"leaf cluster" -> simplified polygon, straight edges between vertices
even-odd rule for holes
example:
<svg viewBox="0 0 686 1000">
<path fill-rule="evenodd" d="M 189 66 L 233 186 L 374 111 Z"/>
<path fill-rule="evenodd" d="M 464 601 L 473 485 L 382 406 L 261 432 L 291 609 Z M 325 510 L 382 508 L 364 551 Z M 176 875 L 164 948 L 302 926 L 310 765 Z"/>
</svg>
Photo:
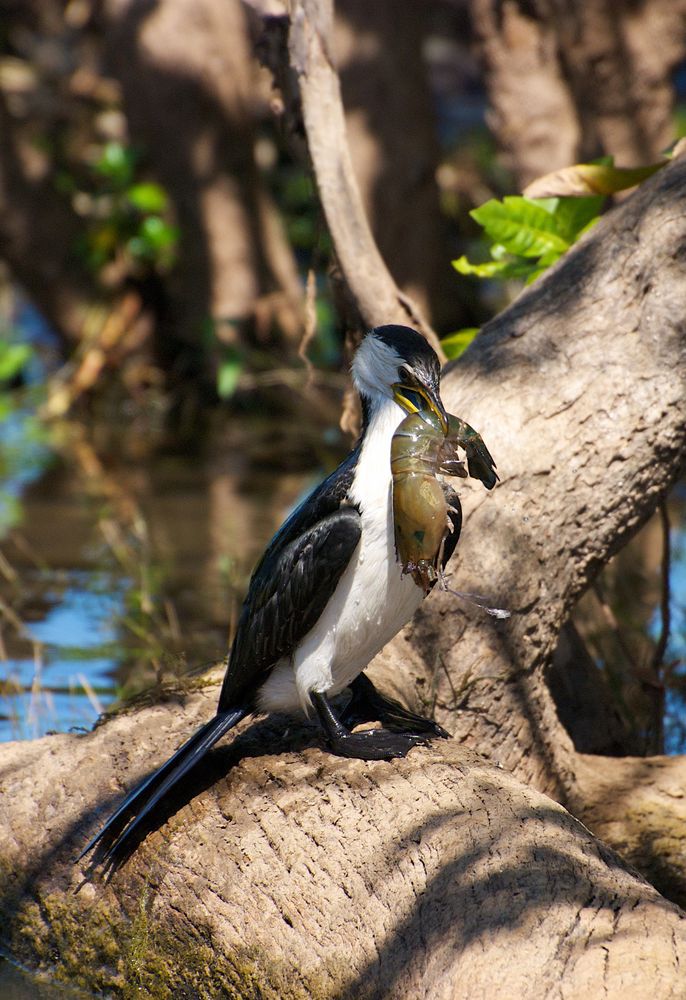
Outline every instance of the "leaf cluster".
<svg viewBox="0 0 686 1000">
<path fill-rule="evenodd" d="M 630 168 L 616 167 L 612 157 L 605 157 L 593 163 L 572 165 L 539 178 L 527 187 L 524 194 L 491 199 L 470 212 L 471 217 L 481 226 L 491 259 L 481 262 L 472 262 L 464 255 L 451 263 L 460 274 L 487 280 L 518 280 L 531 283 L 562 256 L 598 220 L 607 196 L 637 185 L 663 167 L 668 162 L 667 158 L 646 166 Z M 447 356 L 452 359 L 460 356 L 479 331 L 475 327 L 454 332 L 441 341 Z"/>
<path fill-rule="evenodd" d="M 79 202 L 90 219 L 82 250 L 89 268 L 96 272 L 113 261 L 120 260 L 132 268 L 148 267 L 161 271 L 167 270 L 174 262 L 179 236 L 178 228 L 170 220 L 169 200 L 163 188 L 156 182 L 138 179 L 140 154 L 133 148 L 116 140 L 105 144 L 91 171 L 91 190 L 83 193 Z"/>
<path fill-rule="evenodd" d="M 533 199 L 522 196 L 506 196 L 502 200 L 492 199 L 470 213 L 483 230 L 485 236 L 490 242 L 489 249 L 491 260 L 475 264 L 464 255 L 452 262 L 458 273 L 485 278 L 520 279 L 530 283 L 565 253 L 573 243 L 597 221 L 604 201 L 602 194 L 585 197 L 561 197 Z"/>
</svg>

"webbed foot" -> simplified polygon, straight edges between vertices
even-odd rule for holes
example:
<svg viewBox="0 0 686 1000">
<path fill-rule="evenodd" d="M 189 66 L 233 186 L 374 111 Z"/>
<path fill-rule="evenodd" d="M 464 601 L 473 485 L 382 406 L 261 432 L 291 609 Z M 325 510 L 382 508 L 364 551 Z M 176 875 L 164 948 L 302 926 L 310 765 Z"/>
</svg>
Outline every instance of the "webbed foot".
<svg viewBox="0 0 686 1000">
<path fill-rule="evenodd" d="M 339 720 L 324 695 L 313 692 L 312 699 L 326 734 L 327 744 L 333 753 L 340 756 L 365 760 L 386 760 L 405 757 L 413 747 L 428 744 L 429 736 L 416 733 L 400 733 L 382 729 L 376 729 L 353 733 Z"/>
<path fill-rule="evenodd" d="M 333 737 L 328 737 L 328 745 L 333 753 L 339 756 L 367 760 L 388 760 L 396 758 L 404 758 L 413 747 L 420 745 L 425 745 L 429 742 L 428 738 L 415 734 L 406 734 L 394 733 L 384 729 L 373 729 L 352 733 L 340 734 Z"/>
<path fill-rule="evenodd" d="M 343 711 L 340 720 L 341 724 L 348 729 L 367 722 L 378 721 L 390 730 L 415 734 L 426 734 L 427 738 L 450 738 L 450 734 L 433 720 L 424 717 L 407 709 L 395 699 L 382 695 L 364 674 L 360 674 L 350 685 L 352 696 L 350 701 Z"/>
</svg>

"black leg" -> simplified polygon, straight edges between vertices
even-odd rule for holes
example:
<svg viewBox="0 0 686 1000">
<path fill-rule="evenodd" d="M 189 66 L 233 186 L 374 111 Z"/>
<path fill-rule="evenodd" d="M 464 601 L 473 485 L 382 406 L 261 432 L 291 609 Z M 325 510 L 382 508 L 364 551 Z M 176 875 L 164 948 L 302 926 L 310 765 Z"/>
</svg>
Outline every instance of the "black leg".
<svg viewBox="0 0 686 1000">
<path fill-rule="evenodd" d="M 449 738 L 450 734 L 436 723 L 405 708 L 396 700 L 382 695 L 364 674 L 361 674 L 349 685 L 353 696 L 341 715 L 341 724 L 349 729 L 366 722 L 378 721 L 391 730 L 407 733 L 424 733 L 430 738 L 434 737 Z"/>
<path fill-rule="evenodd" d="M 394 733 L 384 729 L 368 730 L 353 734 L 339 720 L 324 695 L 313 692 L 312 699 L 325 732 L 328 745 L 333 753 L 341 756 L 366 760 L 386 760 L 405 756 L 414 746 L 427 744 L 428 736 L 413 733 Z"/>
</svg>

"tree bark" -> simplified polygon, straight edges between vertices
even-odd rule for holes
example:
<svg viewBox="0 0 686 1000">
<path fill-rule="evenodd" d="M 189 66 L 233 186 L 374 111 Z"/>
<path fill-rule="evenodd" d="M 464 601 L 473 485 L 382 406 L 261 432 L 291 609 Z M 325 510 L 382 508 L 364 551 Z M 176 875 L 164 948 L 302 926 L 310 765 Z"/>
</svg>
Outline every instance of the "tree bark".
<svg viewBox="0 0 686 1000">
<path fill-rule="evenodd" d="M 388 646 L 377 666 L 378 678 L 408 700 L 435 703 L 438 719 L 466 744 L 489 754 L 523 779 L 568 805 L 580 818 L 600 829 L 644 871 L 667 865 L 673 876 L 672 896 L 684 903 L 683 804 L 676 788 L 683 787 L 683 758 L 654 758 L 654 783 L 649 777 L 652 762 L 581 756 L 561 725 L 546 680 L 562 626 L 601 567 L 646 520 L 684 468 L 686 418 L 686 275 L 683 256 L 686 161 L 680 157 L 602 221 L 558 264 L 485 329 L 443 382 L 446 405 L 481 430 L 498 463 L 502 481 L 492 497 L 462 487 L 467 522 L 452 567 L 458 589 L 487 594 L 492 603 L 513 610 L 510 622 L 494 622 L 441 593 L 423 607 L 410 630 Z M 680 843 L 676 851 L 647 831 L 643 837 L 636 834 L 637 816 L 628 815 L 624 792 L 632 769 L 640 797 L 652 790 L 652 805 L 644 809 L 649 829 L 669 821 Z M 393 666 L 399 656 L 406 660 L 401 683 Z M 664 775 L 671 791 L 659 793 Z"/>
<path fill-rule="evenodd" d="M 205 791 L 184 805 L 107 885 L 84 883 L 72 859 L 85 834 L 84 819 L 102 818 L 125 787 L 163 757 L 214 708 L 215 689 L 179 705 L 174 703 L 120 716 L 86 737 L 58 736 L 3 748 L 3 941 L 17 957 L 33 964 L 38 960 L 86 988 L 131 995 L 141 988 L 154 996 L 471 998 L 497 995 L 505 998 L 597 995 L 599 982 L 611 998 L 649 986 L 655 997 L 678 996 L 679 965 L 686 955 L 686 924 L 683 914 L 628 868 L 557 804 L 454 742 L 415 752 L 405 761 L 376 765 L 333 758 L 320 750 L 314 728 L 296 727 L 285 741 L 281 718 L 245 727 L 233 745 L 214 754 L 201 777 Z"/>
<path fill-rule="evenodd" d="M 575 162 L 580 133 L 574 102 L 558 63 L 554 29 L 542 18 L 535 16 L 535 8 L 508 0 L 502 4 L 487 0 L 471 0 L 470 6 L 489 103 L 488 123 L 502 151 L 506 165 L 515 175 L 517 187 L 521 190 L 532 180 L 550 171 Z"/>
<path fill-rule="evenodd" d="M 142 0 L 105 0 L 102 6 L 109 67 L 121 84 L 132 138 L 141 145 L 173 201 L 182 232 L 182 256 L 170 286 L 169 335 L 197 346 L 205 334 L 206 321 L 212 321 L 219 340 L 231 343 L 245 341 L 255 325 L 257 300 L 271 295 L 282 333 L 295 340 L 302 334 L 303 293 L 293 253 L 255 164 L 254 147 L 260 97 L 259 68 L 253 59 L 246 13 L 238 0 L 185 0 L 150 4 Z"/>
<path fill-rule="evenodd" d="M 130 785 L 164 759 L 213 709 L 216 689 L 118 716 L 86 736 L 57 736 L 2 748 L 2 938 L 12 954 L 93 988 L 132 993 L 141 986 L 160 996 L 517 997 L 682 996 L 686 946 L 685 916 L 543 792 L 563 802 L 652 876 L 671 897 L 684 899 L 684 758 L 611 759 L 579 755 L 558 720 L 545 680 L 560 628 L 598 568 L 644 521 L 683 466 L 686 423 L 686 160 L 678 159 L 642 187 L 484 331 L 444 379 L 444 401 L 482 431 L 499 464 L 501 483 L 492 496 L 461 488 L 468 517 L 452 568 L 458 588 L 480 592 L 513 611 L 510 622 L 496 623 L 445 594 L 433 594 L 409 628 L 383 651 L 372 670 L 388 689 L 434 708 L 456 737 L 392 763 L 347 762 L 321 752 L 316 729 L 279 718 L 243 725 L 235 741 L 214 753 L 192 789 L 188 786 L 130 862 L 106 885 L 81 882 L 71 858 Z"/>
<path fill-rule="evenodd" d="M 647 5 L 615 0 L 535 0 L 530 4 L 517 1 L 469 0 L 490 103 L 490 123 L 520 190 L 537 177 L 567 165 L 607 154 L 614 155 L 621 166 L 657 161 L 662 150 L 675 138 L 672 117 L 674 98 L 672 74 L 686 52 L 686 6 L 683 0 L 655 0 Z"/>
</svg>

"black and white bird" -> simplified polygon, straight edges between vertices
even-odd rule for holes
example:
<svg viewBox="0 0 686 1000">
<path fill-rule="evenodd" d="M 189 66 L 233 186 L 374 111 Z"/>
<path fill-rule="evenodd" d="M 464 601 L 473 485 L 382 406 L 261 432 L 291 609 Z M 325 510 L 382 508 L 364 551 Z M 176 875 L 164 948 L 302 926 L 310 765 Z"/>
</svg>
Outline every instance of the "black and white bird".
<svg viewBox="0 0 686 1000">
<path fill-rule="evenodd" d="M 364 427 L 354 450 L 287 519 L 268 546 L 251 579 L 227 663 L 216 715 L 196 732 L 168 761 L 133 790 L 83 851 L 81 857 L 97 845 L 96 860 L 115 865 L 135 846 L 153 809 L 222 736 L 253 712 L 316 712 L 332 753 L 371 761 L 405 756 L 412 747 L 447 733 L 437 725 L 380 694 L 362 672 L 377 653 L 411 618 L 426 595 L 409 574 L 403 574 L 395 549 L 390 462 L 391 438 L 407 413 L 431 409 L 447 427 L 447 416 L 439 395 L 440 365 L 436 353 L 418 333 L 407 327 L 392 325 L 374 328 L 363 340 L 352 362 L 352 377 L 361 400 Z M 444 566 L 454 550 L 462 524 L 458 496 L 445 485 L 451 527 L 443 554 Z M 349 687 L 353 697 L 339 714 L 330 700 Z M 379 721 L 384 728 L 351 732 L 359 723 Z"/>
</svg>

